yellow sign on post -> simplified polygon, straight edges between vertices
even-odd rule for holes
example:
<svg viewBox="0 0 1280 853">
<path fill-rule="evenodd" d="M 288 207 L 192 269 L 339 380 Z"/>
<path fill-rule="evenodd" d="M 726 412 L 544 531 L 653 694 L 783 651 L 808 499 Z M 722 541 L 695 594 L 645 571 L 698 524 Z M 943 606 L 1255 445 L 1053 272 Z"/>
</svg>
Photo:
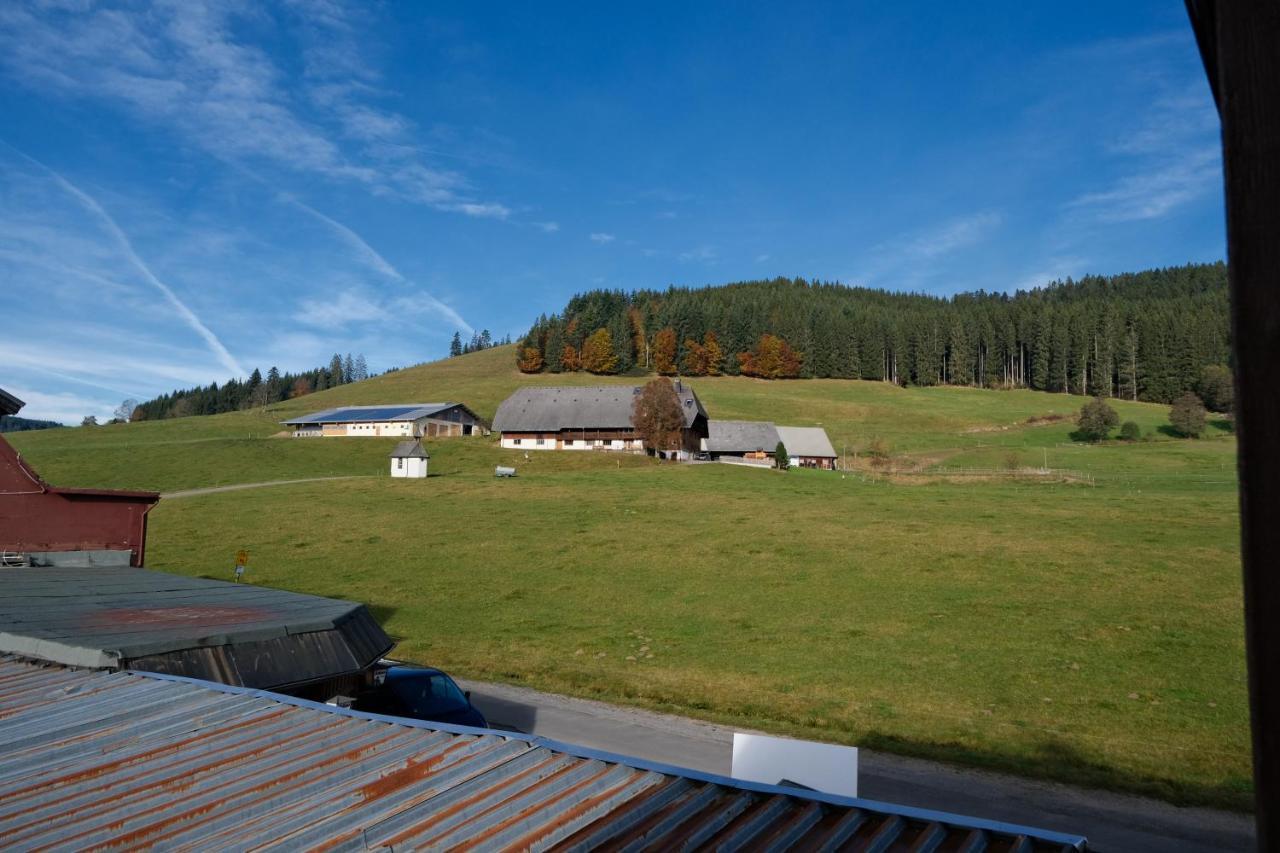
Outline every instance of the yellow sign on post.
<svg viewBox="0 0 1280 853">
<path fill-rule="evenodd" d="M 236 582 L 240 581 L 244 573 L 249 557 L 249 551 L 242 549 L 236 553 L 235 578 Z"/>
</svg>

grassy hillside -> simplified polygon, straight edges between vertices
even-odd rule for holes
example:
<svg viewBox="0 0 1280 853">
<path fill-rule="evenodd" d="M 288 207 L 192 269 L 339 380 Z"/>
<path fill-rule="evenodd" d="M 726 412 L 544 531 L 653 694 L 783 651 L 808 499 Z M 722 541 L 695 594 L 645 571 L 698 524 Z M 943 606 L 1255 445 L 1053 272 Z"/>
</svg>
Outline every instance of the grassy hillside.
<svg viewBox="0 0 1280 853">
<path fill-rule="evenodd" d="M 10 442 L 36 461 L 47 477 L 65 485 L 166 489 L 333 474 L 382 474 L 388 448 L 365 439 L 306 442 L 278 440 L 282 419 L 337 405 L 458 400 L 490 419 L 501 401 L 520 385 L 637 383 L 644 377 L 594 377 L 586 374 L 524 375 L 515 370 L 512 347 L 502 347 L 411 368 L 281 403 L 261 411 L 15 435 Z M 742 377 L 716 377 L 690 382 L 714 418 L 767 419 L 787 425 L 824 425 L 838 452 L 847 449 L 851 459 L 877 439 L 894 454 L 922 454 L 932 461 L 969 465 L 1007 464 L 1010 450 L 1024 463 L 1111 473 L 1111 464 L 1093 465 L 1097 448 L 1072 446 L 1070 418 L 1079 410 L 1083 398 L 1030 391 L 1000 392 L 966 388 L 902 388 L 884 383 L 837 380 L 764 381 Z M 1113 401 L 1122 419 L 1135 421 L 1152 438 L 1167 439 L 1167 406 Z M 1230 435 L 1222 422 L 1212 422 L 1211 436 L 1221 438 Z M 1233 451 L 1224 445 L 1208 455 L 1228 461 Z M 1064 418 L 1030 427 L 1027 419 Z M 1187 445 L 1183 442 L 1166 442 L 1161 448 Z M 1148 455 L 1169 462 L 1164 452 Z"/>
<path fill-rule="evenodd" d="M 465 674 L 684 713 L 724 722 L 1202 803 L 1249 807 L 1249 754 L 1241 619 L 1234 443 L 1219 425 L 1208 441 L 1175 441 L 1161 433 L 1166 407 L 1117 403 L 1155 441 L 1084 447 L 1070 442 L 1071 423 L 1045 419 L 1078 411 L 1081 398 L 1026 392 L 896 388 L 875 383 L 820 380 L 768 383 L 738 377 L 693 382 L 712 415 L 825 425 L 837 447 L 862 452 L 878 437 L 904 469 L 985 469 L 984 475 L 951 479 L 673 465 L 631 456 L 502 451 L 491 438 L 430 440 L 432 478 L 397 482 L 384 475 L 390 439 L 269 439 L 281 417 L 330 405 L 458 399 L 487 416 L 520 383 L 599 382 L 587 377 L 520 377 L 506 348 L 423 366 L 290 402 L 271 412 L 14 435 L 12 440 L 46 477 L 61 484 L 167 488 L 343 473 L 369 477 L 161 501 L 152 516 L 150 555 L 153 568 L 225 578 L 236 548 L 250 548 L 252 582 L 368 601 L 408 656 Z M 1046 464 L 1092 474 L 1095 485 L 991 471 Z M 497 482 L 492 465 L 517 464 L 519 479 Z"/>
</svg>

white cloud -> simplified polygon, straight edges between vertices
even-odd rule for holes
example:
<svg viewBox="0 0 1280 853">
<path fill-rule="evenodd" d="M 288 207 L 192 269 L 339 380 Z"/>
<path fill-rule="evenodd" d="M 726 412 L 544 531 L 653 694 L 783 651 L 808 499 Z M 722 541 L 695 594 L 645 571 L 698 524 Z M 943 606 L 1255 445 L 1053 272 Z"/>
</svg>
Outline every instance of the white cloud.
<svg viewBox="0 0 1280 853">
<path fill-rule="evenodd" d="M 895 277 L 892 286 L 902 289 L 913 287 L 938 271 L 937 265 L 941 259 L 952 253 L 975 245 L 988 238 L 1003 222 L 1003 215 L 996 211 L 981 211 L 951 219 L 924 230 L 876 245 L 870 250 L 868 259 L 860 273 L 848 277 L 848 280 L 868 284 L 891 274 Z"/>
<path fill-rule="evenodd" d="M 78 426 L 86 415 L 96 416 L 100 422 L 110 418 L 113 410 L 120 400 L 112 401 L 101 396 L 91 397 L 64 392 L 52 394 L 42 392 L 28 387 L 12 385 L 6 389 L 25 402 L 26 406 L 19 412 L 20 416 L 35 419 L 56 421 L 69 426 Z"/>
<path fill-rule="evenodd" d="M 472 217 L 481 218 L 492 218 L 505 220 L 511 213 L 510 209 L 503 205 L 496 203 L 460 203 L 449 207 Z"/>
<path fill-rule="evenodd" d="M 399 283 L 410 284 L 405 276 L 362 238 L 347 226 L 290 196 L 282 195 L 281 200 L 305 212 L 331 228 L 353 251 L 356 258 L 367 266 Z M 440 300 L 424 291 L 420 291 L 415 295 L 419 303 L 429 306 L 458 329 L 470 333 L 474 330 L 457 311 Z M 307 309 L 308 302 L 304 302 L 300 321 L 328 328 L 334 321 L 322 310 Z M 357 321 L 369 319 L 357 313 L 353 319 Z"/>
<path fill-rule="evenodd" d="M 760 254 L 755 257 L 755 263 L 762 263 L 766 262 L 771 259 L 771 255 L 764 253 L 765 254 Z"/>
<path fill-rule="evenodd" d="M 1015 292 L 1020 290 L 1024 291 L 1041 288 L 1050 283 L 1057 281 L 1062 281 L 1069 277 L 1078 278 L 1084 273 L 1087 261 L 1079 257 L 1060 257 L 1050 259 L 1047 263 L 1029 273 L 1022 276 L 1009 290 Z"/>
<path fill-rule="evenodd" d="M 372 322 L 382 322 L 389 319 L 386 309 L 374 299 L 351 291 L 346 291 L 333 296 L 328 296 L 303 300 L 295 317 L 297 321 L 305 325 L 325 330 L 335 331 L 352 324 Z"/>
<path fill-rule="evenodd" d="M 557 232 L 561 229 L 559 223 L 554 221 L 545 221 L 543 222 L 536 222 L 532 224 L 543 232 L 548 234 Z"/>
<path fill-rule="evenodd" d="M 598 232 L 594 232 L 589 235 L 590 240 L 599 244 L 606 244 L 612 242 L 616 239 L 615 235 L 607 233 Z"/>
<path fill-rule="evenodd" d="M 924 259 L 931 259 L 974 244 L 983 239 L 1002 223 L 1003 218 L 1001 214 L 989 211 L 984 211 L 949 221 L 909 241 L 904 248 L 905 254 Z"/>
<path fill-rule="evenodd" d="M 1218 150 L 1214 146 L 1191 151 L 1171 162 L 1165 162 L 1123 177 L 1107 190 L 1083 194 L 1069 202 L 1066 207 L 1090 211 L 1100 222 L 1109 223 L 1155 219 L 1165 216 L 1176 208 L 1221 186 L 1221 170 Z"/>
<path fill-rule="evenodd" d="M 60 174 L 27 155 L 17 152 L 23 157 L 50 175 L 58 186 L 71 195 L 86 209 L 93 214 L 116 243 L 120 251 L 150 285 L 154 287 L 185 323 L 203 339 L 224 367 L 237 376 L 246 374 L 243 369 L 218 338 L 169 286 L 160 280 L 134 249 L 128 237 L 117 223 L 93 197 L 67 180 Z"/>
<path fill-rule="evenodd" d="M 360 57 L 361 35 L 353 27 L 367 12 L 332 1 L 322 13 L 311 3 L 297 16 L 276 20 L 264 8 L 205 0 L 184 0 L 147 9 L 25 7 L 5 3 L 0 9 L 0 70 L 35 91 L 104 100 L 151 124 L 168 128 L 188 143 L 228 163 L 259 164 L 367 187 L 369 191 L 475 217 L 506 218 L 510 210 L 495 202 L 476 199 L 463 175 L 425 163 L 424 149 L 414 142 L 412 121 L 375 104 L 377 75 Z M 267 39 L 293 36 L 277 31 L 290 25 L 301 31 L 304 59 L 303 79 L 243 37 L 246 32 L 266 32 Z M 309 114 L 296 96 L 298 89 L 309 95 Z"/>
<path fill-rule="evenodd" d="M 714 261 L 718 257 L 715 247 L 708 245 L 701 245 L 689 250 L 679 253 L 678 257 L 681 262 L 699 262 L 708 263 Z"/>
</svg>

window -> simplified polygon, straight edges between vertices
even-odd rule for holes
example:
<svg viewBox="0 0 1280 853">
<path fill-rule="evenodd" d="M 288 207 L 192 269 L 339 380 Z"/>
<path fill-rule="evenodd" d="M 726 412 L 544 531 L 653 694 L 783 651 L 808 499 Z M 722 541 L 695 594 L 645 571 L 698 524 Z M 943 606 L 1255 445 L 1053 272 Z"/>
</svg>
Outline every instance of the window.
<svg viewBox="0 0 1280 853">
<path fill-rule="evenodd" d="M 540 445 L 538 446 L 544 445 L 545 441 L 543 437 L 538 437 L 536 440 L 536 445 Z"/>
<path fill-rule="evenodd" d="M 515 445 L 519 445 L 522 443 L 522 439 L 518 438 L 514 438 L 511 442 Z"/>
<path fill-rule="evenodd" d="M 396 463 L 397 469 L 403 469 L 404 465 L 404 461 L 403 458 L 397 458 Z"/>
</svg>

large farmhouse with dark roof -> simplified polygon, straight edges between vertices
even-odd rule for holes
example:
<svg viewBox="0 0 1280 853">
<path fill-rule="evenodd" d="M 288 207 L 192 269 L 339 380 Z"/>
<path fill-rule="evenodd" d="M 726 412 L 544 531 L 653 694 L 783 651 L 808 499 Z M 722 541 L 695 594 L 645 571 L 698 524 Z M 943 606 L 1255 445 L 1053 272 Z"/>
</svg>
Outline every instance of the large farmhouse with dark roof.
<svg viewBox="0 0 1280 853">
<path fill-rule="evenodd" d="M 641 393 L 641 386 L 614 385 L 610 386 L 586 386 L 526 387 L 519 389 L 500 405 L 494 420 L 494 429 L 501 433 L 501 443 L 504 448 L 535 450 L 606 450 L 640 452 L 645 447 L 632 422 L 633 401 Z M 685 417 L 683 452 L 696 452 L 707 433 L 707 414 L 693 390 L 677 381 L 674 387 Z"/>
<path fill-rule="evenodd" d="M 422 437 L 470 435 L 486 431 L 482 420 L 464 404 L 455 402 L 366 406 L 347 406 L 325 410 L 281 422 L 293 428 L 293 437 L 373 437 L 377 436 Z"/>
</svg>

